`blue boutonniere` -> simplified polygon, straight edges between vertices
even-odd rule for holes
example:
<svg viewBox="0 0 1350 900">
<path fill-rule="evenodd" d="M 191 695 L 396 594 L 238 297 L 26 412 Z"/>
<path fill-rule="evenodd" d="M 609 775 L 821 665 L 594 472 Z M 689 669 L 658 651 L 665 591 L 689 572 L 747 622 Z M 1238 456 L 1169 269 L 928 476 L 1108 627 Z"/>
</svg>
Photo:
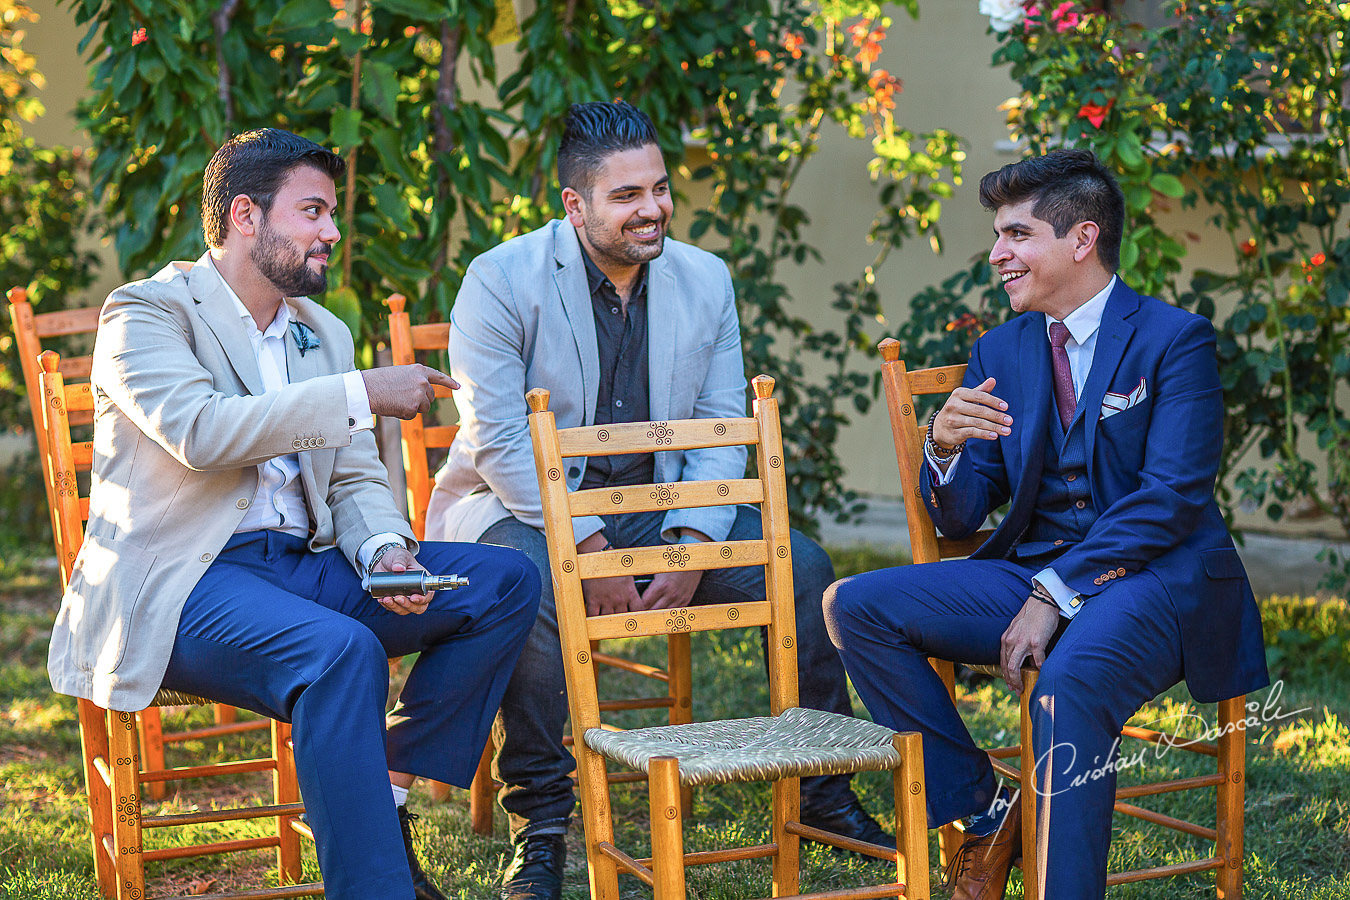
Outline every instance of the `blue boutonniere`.
<svg viewBox="0 0 1350 900">
<path fill-rule="evenodd" d="M 297 320 L 292 320 L 289 326 L 297 347 L 302 357 L 310 350 L 321 348 L 321 342 L 312 328 Z"/>
</svg>

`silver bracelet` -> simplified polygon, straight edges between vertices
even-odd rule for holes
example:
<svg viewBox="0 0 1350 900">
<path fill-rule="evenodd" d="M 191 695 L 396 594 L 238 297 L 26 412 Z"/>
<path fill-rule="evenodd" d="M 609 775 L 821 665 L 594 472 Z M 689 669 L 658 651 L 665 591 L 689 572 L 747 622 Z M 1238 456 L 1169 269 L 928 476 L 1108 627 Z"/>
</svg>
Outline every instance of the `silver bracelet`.
<svg viewBox="0 0 1350 900">
<path fill-rule="evenodd" d="M 406 549 L 405 545 L 399 542 L 388 542 L 377 548 L 372 555 L 367 567 L 367 575 L 371 574 L 375 571 L 376 567 L 385 554 L 392 548 L 397 548 Z"/>
</svg>

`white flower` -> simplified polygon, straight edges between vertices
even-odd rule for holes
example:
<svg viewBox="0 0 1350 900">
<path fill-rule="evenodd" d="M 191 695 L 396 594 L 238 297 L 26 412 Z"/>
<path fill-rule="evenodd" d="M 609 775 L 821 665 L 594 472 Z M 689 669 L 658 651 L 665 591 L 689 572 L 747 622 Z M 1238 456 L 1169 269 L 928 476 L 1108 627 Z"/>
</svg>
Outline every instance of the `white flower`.
<svg viewBox="0 0 1350 900">
<path fill-rule="evenodd" d="M 990 18 L 990 25 L 995 31 L 1002 32 L 1008 31 L 1024 20 L 1025 12 L 1022 0 L 980 0 L 979 11 Z"/>
</svg>

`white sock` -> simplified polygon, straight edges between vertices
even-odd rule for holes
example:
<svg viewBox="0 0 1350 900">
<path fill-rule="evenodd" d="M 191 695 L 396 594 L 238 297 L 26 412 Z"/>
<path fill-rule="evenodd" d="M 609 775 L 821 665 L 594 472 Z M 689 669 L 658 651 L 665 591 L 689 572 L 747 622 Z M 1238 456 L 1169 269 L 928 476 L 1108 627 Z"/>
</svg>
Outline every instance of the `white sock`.
<svg viewBox="0 0 1350 900">
<path fill-rule="evenodd" d="M 409 788 L 401 787 L 391 783 L 392 792 L 397 806 L 405 806 L 409 792 Z"/>
</svg>

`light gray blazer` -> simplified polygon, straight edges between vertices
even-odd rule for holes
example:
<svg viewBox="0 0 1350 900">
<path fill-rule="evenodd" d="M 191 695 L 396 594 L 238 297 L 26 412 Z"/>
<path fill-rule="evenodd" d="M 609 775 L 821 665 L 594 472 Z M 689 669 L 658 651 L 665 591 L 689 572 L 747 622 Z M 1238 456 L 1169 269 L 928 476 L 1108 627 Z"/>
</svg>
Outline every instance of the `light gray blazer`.
<svg viewBox="0 0 1350 900">
<path fill-rule="evenodd" d="M 533 388 L 546 388 L 560 429 L 594 423 L 600 369 L 593 310 L 579 238 L 569 221 L 558 220 L 496 247 L 472 261 L 452 311 L 449 350 L 452 373 L 463 387 L 454 395 L 462 424 L 431 494 L 426 538 L 475 542 L 489 526 L 511 515 L 536 528 L 544 527 L 524 395 Z M 661 256 L 650 263 L 647 282 L 650 409 L 652 420 L 745 416 L 747 398 L 738 319 L 728 269 L 717 256 L 668 238 Z M 690 451 L 666 451 L 655 454 L 655 477 L 658 483 L 743 477 L 747 460 L 744 446 Z M 672 530 L 687 525 L 722 541 L 735 518 L 734 506 L 706 509 L 669 511 L 663 519 L 663 534 L 673 540 Z M 583 479 L 586 459 L 567 460 L 567 488 L 576 489 Z M 578 542 L 601 528 L 598 516 L 573 520 Z"/>
<path fill-rule="evenodd" d="M 117 288 L 103 305 L 93 354 L 92 377 L 95 406 L 93 469 L 88 527 L 52 635 L 47 669 L 54 689 L 117 710 L 139 710 L 149 703 L 162 682 L 185 599 L 241 521 L 255 493 L 259 463 L 296 451 L 312 529 L 309 546 L 317 552 L 336 546 L 351 561 L 363 540 L 379 531 L 400 533 L 415 547 L 408 524 L 394 503 L 371 431 L 350 434 L 342 373 L 353 368 L 353 343 L 348 329 L 328 311 L 304 297 L 288 300 L 295 317 L 315 330 L 321 345 L 301 356 L 289 331 L 285 350 L 291 385 L 265 394 L 253 351 L 236 309 L 204 256 L 194 264 L 173 262 L 148 279 Z"/>
</svg>

